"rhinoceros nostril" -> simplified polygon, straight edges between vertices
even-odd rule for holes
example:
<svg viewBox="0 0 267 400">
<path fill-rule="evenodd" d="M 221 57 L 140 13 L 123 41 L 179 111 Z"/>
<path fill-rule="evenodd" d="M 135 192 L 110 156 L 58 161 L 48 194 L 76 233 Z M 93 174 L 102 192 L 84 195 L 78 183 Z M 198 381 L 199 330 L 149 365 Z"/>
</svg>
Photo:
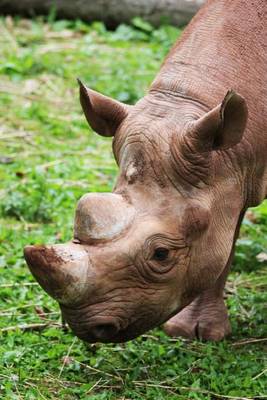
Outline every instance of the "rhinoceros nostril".
<svg viewBox="0 0 267 400">
<path fill-rule="evenodd" d="M 114 324 L 110 323 L 103 323 L 93 326 L 90 330 L 90 335 L 92 335 L 95 339 L 96 340 L 108 340 L 112 338 L 118 331 L 118 327 Z"/>
</svg>

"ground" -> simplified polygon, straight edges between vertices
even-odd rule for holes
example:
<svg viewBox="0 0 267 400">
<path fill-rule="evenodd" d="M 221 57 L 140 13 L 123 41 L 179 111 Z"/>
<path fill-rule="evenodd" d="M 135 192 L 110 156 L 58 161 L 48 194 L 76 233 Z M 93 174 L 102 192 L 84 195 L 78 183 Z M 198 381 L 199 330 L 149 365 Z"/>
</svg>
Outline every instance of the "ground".
<svg viewBox="0 0 267 400">
<path fill-rule="evenodd" d="M 22 256 L 23 246 L 27 244 L 62 242 L 71 238 L 75 205 L 81 195 L 90 191 L 108 191 L 112 189 L 117 170 L 111 151 L 111 141 L 100 137 L 89 130 L 79 106 L 76 77 L 80 77 L 88 86 L 128 103 L 134 103 L 144 92 L 154 77 L 165 54 L 180 32 L 173 28 L 165 27 L 155 30 L 139 19 L 133 20 L 133 27 L 121 26 L 114 32 L 107 32 L 101 23 L 86 25 L 80 22 L 55 21 L 52 13 L 47 20 L 0 19 L 0 397 L 4 399 L 89 399 L 93 400 L 124 399 L 156 400 L 167 399 L 267 399 L 267 323 L 267 268 L 266 264 L 267 220 L 267 203 L 249 212 L 244 222 L 232 271 L 228 281 L 226 293 L 233 331 L 229 339 L 219 343 L 207 343 L 168 338 L 159 328 L 131 342 L 121 345 L 87 345 L 76 339 L 70 331 L 63 329 L 57 304 L 42 291 L 28 271 Z"/>
</svg>

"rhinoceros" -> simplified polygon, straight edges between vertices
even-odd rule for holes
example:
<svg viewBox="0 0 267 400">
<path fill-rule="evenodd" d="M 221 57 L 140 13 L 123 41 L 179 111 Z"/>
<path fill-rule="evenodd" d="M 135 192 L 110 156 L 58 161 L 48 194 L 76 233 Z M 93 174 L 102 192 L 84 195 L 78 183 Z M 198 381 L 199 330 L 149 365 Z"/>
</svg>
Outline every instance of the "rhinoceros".
<svg viewBox="0 0 267 400">
<path fill-rule="evenodd" d="M 100 135 L 113 137 L 113 153 L 119 167 L 119 175 L 112 193 L 87 193 L 79 200 L 76 211 L 73 240 L 64 244 L 25 247 L 25 257 L 32 273 L 46 292 L 58 301 L 64 317 L 75 334 L 86 342 L 121 342 L 130 340 L 150 329 L 163 324 L 168 335 L 219 341 L 230 333 L 231 329 L 223 296 L 224 288 L 241 222 L 247 208 L 261 203 L 267 195 L 267 122 L 266 118 L 267 88 L 266 26 L 267 0 L 209 0 L 193 19 L 167 57 L 146 95 L 133 106 L 124 104 L 96 92 L 80 82 L 80 101 L 86 118 L 92 129 Z"/>
</svg>

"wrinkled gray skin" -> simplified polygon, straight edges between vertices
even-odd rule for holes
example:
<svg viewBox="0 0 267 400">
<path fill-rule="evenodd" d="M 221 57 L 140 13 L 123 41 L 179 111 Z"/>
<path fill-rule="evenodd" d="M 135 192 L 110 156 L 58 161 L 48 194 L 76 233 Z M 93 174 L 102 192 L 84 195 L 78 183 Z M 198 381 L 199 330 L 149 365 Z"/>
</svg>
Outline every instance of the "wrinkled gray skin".
<svg viewBox="0 0 267 400">
<path fill-rule="evenodd" d="M 113 149 L 120 171 L 113 194 L 89 194 L 82 197 L 77 206 L 74 230 L 74 239 L 71 243 L 49 246 L 26 246 L 25 257 L 33 274 L 44 289 L 57 300 L 67 321 L 77 336 L 87 341 L 115 342 L 128 340 L 166 321 L 165 328 L 169 335 L 219 340 L 231 331 L 223 298 L 223 291 L 241 221 L 247 207 L 259 204 L 267 196 L 266 56 L 264 20 L 267 10 L 266 1 L 247 2 L 245 9 L 241 0 L 209 1 L 193 20 L 168 56 L 147 95 L 134 106 L 127 106 L 89 89 L 80 82 L 80 99 L 87 121 L 96 132 L 105 136 L 113 136 Z"/>
</svg>

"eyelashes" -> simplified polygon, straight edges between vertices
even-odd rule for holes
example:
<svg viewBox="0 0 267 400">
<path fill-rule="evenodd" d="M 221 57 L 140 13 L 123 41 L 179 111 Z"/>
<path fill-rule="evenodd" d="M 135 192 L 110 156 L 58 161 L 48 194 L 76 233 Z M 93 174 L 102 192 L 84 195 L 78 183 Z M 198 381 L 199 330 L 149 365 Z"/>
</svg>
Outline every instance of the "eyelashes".
<svg viewBox="0 0 267 400">
<path fill-rule="evenodd" d="M 173 238 L 172 236 L 165 234 L 155 234 L 147 239 L 144 244 L 144 255 L 146 259 L 151 259 L 155 258 L 155 260 L 162 261 L 159 259 L 166 259 L 169 254 L 171 250 L 179 249 L 187 247 L 184 239 L 180 238 Z"/>
</svg>

